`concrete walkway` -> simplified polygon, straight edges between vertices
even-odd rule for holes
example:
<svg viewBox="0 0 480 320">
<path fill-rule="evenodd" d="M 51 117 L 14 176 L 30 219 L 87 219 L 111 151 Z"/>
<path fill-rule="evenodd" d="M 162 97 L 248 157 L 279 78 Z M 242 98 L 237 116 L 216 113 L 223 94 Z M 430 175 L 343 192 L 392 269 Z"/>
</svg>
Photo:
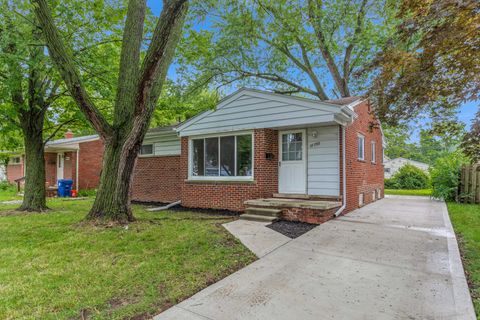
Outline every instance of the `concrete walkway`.
<svg viewBox="0 0 480 320">
<path fill-rule="evenodd" d="M 324 224 L 276 249 L 250 265 L 200 292 L 156 317 L 157 320 L 176 319 L 186 320 L 215 319 L 368 319 L 475 319 L 474 312 L 463 271 L 456 241 L 444 203 L 426 198 L 390 197 Z"/>
<path fill-rule="evenodd" d="M 292 239 L 265 226 L 271 223 L 269 222 L 259 222 L 244 220 L 237 220 L 223 225 L 226 229 L 242 242 L 247 248 L 260 258 L 292 240 Z"/>
</svg>

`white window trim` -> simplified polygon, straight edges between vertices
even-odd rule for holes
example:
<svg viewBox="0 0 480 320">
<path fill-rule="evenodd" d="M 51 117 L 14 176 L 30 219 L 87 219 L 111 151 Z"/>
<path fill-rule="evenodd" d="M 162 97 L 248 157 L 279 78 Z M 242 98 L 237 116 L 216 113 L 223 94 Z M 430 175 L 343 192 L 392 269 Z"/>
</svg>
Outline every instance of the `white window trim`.
<svg viewBox="0 0 480 320">
<path fill-rule="evenodd" d="M 254 132 L 250 130 L 248 131 L 227 132 L 225 133 L 213 134 L 193 136 L 188 136 L 188 180 L 193 181 L 237 181 L 241 182 L 246 181 L 254 181 L 255 172 L 254 171 L 255 152 L 254 145 L 255 145 L 254 138 Z M 240 136 L 243 135 L 251 135 L 252 139 L 252 176 L 192 176 L 193 162 L 193 140 L 200 139 L 220 137 L 227 136 Z M 221 152 L 219 144 L 218 156 L 220 161 Z M 236 167 L 237 156 L 235 157 L 235 169 Z M 236 149 L 236 138 L 235 140 L 235 151 Z"/>
<path fill-rule="evenodd" d="M 148 143 L 142 144 L 141 148 L 142 147 L 145 145 L 152 145 L 152 153 L 146 154 L 141 154 L 141 150 L 140 148 L 140 152 L 138 156 L 139 157 L 143 158 L 146 157 L 151 157 L 155 156 L 155 143 L 151 142 L 153 143 Z"/>
<path fill-rule="evenodd" d="M 357 137 L 357 154 L 358 160 L 360 160 L 365 161 L 365 136 L 361 134 L 358 134 Z M 362 157 L 359 157 L 358 152 L 359 154 L 359 139 L 362 139 Z"/>
<path fill-rule="evenodd" d="M 22 163 L 22 158 L 21 156 L 17 156 L 17 157 L 11 157 L 12 161 L 9 162 L 9 165 L 21 165 Z M 19 160 L 19 162 L 13 162 L 13 159 L 17 159 L 18 158 Z"/>
<path fill-rule="evenodd" d="M 372 156 L 371 162 L 374 164 L 376 164 L 376 141 L 371 141 L 371 158 Z"/>
</svg>

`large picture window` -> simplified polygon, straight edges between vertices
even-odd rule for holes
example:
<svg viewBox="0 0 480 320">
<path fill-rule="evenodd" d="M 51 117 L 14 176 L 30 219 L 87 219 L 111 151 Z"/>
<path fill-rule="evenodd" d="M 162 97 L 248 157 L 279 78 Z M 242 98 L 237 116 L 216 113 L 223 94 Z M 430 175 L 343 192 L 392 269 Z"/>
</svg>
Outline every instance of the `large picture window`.
<svg viewBox="0 0 480 320">
<path fill-rule="evenodd" d="M 211 137 L 191 140 L 191 145 L 192 149 L 190 158 L 191 164 L 191 177 L 252 177 L 253 173 L 252 169 L 253 157 L 252 134 L 246 135 L 238 135 L 215 137 Z"/>
</svg>

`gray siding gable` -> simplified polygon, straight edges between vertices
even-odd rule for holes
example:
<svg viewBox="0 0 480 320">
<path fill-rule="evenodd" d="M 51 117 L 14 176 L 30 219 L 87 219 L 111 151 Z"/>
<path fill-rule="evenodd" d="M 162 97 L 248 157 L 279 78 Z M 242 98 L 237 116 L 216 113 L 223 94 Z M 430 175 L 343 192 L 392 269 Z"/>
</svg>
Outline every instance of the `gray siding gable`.
<svg viewBox="0 0 480 320">
<path fill-rule="evenodd" d="M 187 136 L 244 130 L 266 128 L 277 128 L 295 126 L 321 124 L 336 124 L 340 121 L 348 121 L 348 117 L 342 110 L 340 106 L 302 98 L 286 96 L 248 89 L 242 89 L 236 93 L 223 99 L 217 106 L 216 110 L 207 111 L 179 126 L 177 130 L 180 136 Z"/>
</svg>

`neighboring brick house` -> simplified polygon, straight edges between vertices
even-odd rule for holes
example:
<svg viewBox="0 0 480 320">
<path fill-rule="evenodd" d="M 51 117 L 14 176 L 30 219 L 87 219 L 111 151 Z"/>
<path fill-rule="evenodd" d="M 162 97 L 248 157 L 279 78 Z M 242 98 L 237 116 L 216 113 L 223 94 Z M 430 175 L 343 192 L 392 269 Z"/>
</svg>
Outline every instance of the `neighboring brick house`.
<svg viewBox="0 0 480 320">
<path fill-rule="evenodd" d="M 264 214 L 274 210 L 285 219 L 317 223 L 325 221 L 336 215 L 343 214 L 383 197 L 383 136 L 379 123 L 372 115 L 368 101 L 355 97 L 323 101 L 281 95 L 249 89 L 241 89 L 219 102 L 216 109 L 207 111 L 177 126 L 150 129 L 146 136 L 133 174 L 131 199 L 137 201 L 167 203 L 180 201 L 183 207 L 227 210 L 251 213 Z M 100 174 L 101 150 L 99 145 L 92 154 L 98 155 L 98 166 L 92 163 L 93 159 L 81 158 L 79 165 L 80 188 L 96 186 Z M 80 143 L 80 156 L 89 154 Z M 87 180 L 82 176 L 87 169 L 91 169 Z M 74 162 L 66 167 L 75 167 Z M 57 155 L 50 160 L 59 159 Z"/>
<path fill-rule="evenodd" d="M 45 160 L 46 186 L 56 186 L 59 179 L 73 179 L 73 188 L 78 190 L 83 189 L 90 189 L 98 186 L 100 173 L 102 166 L 103 151 L 104 147 L 102 142 L 98 135 L 94 135 L 78 137 L 74 137 L 71 132 L 67 132 L 64 139 L 55 140 L 47 142 L 45 146 Z M 24 176 L 24 167 L 26 159 L 23 154 L 11 158 L 7 167 L 7 177 L 10 183 Z"/>
</svg>

